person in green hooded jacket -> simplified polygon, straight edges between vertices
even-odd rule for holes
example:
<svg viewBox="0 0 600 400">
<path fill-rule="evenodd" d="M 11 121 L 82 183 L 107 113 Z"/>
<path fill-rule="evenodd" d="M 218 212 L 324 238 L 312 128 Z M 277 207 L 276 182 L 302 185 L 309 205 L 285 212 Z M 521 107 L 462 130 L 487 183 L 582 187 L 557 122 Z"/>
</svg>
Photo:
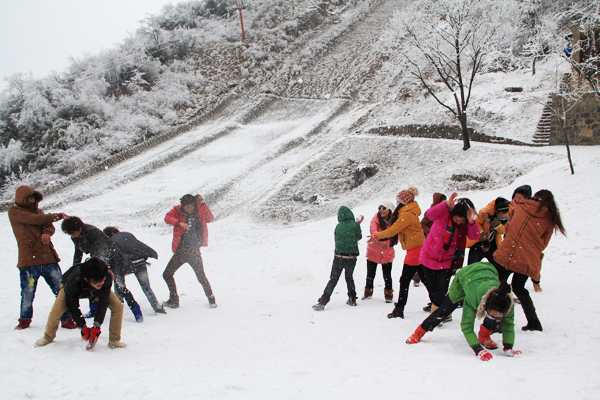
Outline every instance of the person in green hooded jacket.
<svg viewBox="0 0 600 400">
<path fill-rule="evenodd" d="M 484 348 L 486 335 L 481 332 L 487 333 L 487 337 L 501 325 L 503 339 L 504 353 L 511 357 L 520 355 L 521 351 L 513 350 L 515 336 L 514 329 L 514 304 L 509 285 L 505 282 L 501 283 L 495 268 L 490 262 L 477 262 L 465 267 L 458 271 L 441 306 L 428 317 L 407 340 L 408 345 L 418 343 L 427 331 L 431 331 L 442 322 L 444 318 L 457 308 L 459 302 L 463 301 L 461 328 L 467 342 L 480 360 L 487 361 L 494 357 Z M 474 331 L 475 319 L 486 317 L 478 336 Z"/>
<path fill-rule="evenodd" d="M 312 308 L 321 312 L 329 301 L 334 289 L 338 282 L 342 272 L 345 270 L 345 276 L 348 292 L 348 299 L 347 304 L 353 306 L 357 305 L 356 301 L 357 297 L 353 274 L 359 252 L 358 242 L 362 237 L 362 233 L 360 225 L 355 219 L 354 215 L 350 209 L 345 206 L 341 206 L 338 211 L 338 223 L 335 229 L 335 253 L 329 281 L 325 289 L 323 294 Z"/>
</svg>

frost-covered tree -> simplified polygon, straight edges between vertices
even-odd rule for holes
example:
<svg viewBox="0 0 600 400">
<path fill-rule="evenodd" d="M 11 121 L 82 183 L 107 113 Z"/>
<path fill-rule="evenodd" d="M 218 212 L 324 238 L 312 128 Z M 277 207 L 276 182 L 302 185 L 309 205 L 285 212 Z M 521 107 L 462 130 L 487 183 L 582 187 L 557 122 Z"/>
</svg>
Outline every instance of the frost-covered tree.
<svg viewBox="0 0 600 400">
<path fill-rule="evenodd" d="M 420 82 L 439 104 L 451 112 L 459 121 L 462 132 L 464 150 L 470 149 L 467 114 L 472 91 L 476 76 L 487 70 L 490 53 L 507 52 L 510 48 L 510 39 L 515 33 L 510 23 L 519 9 L 514 1 L 470 0 L 418 0 L 396 13 L 391 22 L 392 37 L 388 38 L 390 47 L 400 53 L 400 59 L 408 64 L 410 74 Z"/>
</svg>

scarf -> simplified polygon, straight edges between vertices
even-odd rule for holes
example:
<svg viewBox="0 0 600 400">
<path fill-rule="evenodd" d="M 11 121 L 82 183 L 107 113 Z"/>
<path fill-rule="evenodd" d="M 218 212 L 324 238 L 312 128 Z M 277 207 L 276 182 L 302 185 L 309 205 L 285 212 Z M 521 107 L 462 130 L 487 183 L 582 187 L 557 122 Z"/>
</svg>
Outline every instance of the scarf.
<svg viewBox="0 0 600 400">
<path fill-rule="evenodd" d="M 454 251 L 451 265 L 451 269 L 453 270 L 462 268 L 464 260 L 466 244 L 466 224 L 457 226 L 455 226 L 452 219 L 452 215 L 450 215 L 448 220 L 444 237 L 444 242 L 443 246 L 444 250 L 448 250 L 452 243 L 454 237 L 456 234 L 456 246 Z"/>
</svg>

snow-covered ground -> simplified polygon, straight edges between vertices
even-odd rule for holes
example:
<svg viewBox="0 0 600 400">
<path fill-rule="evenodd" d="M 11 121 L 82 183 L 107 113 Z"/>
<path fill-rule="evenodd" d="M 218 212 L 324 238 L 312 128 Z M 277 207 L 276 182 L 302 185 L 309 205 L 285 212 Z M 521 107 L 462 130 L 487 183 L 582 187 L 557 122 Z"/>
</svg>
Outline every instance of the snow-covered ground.
<svg viewBox="0 0 600 400">
<path fill-rule="evenodd" d="M 600 395 L 600 381 L 596 375 L 599 359 L 600 313 L 597 309 L 600 247 L 593 232 L 600 219 L 599 196 L 600 153 L 596 147 L 572 147 L 576 175 L 571 176 L 563 147 L 523 149 L 505 146 L 474 143 L 472 149 L 463 153 L 458 142 L 384 137 L 398 147 L 418 148 L 430 145 L 433 162 L 421 164 L 414 180 L 396 179 L 372 192 L 372 196 L 340 195 L 335 201 L 337 206 L 351 199 L 353 212 L 372 218 L 382 197 L 390 198 L 410 183 L 422 188 L 417 200 L 425 211 L 439 182 L 456 168 L 460 174 L 465 165 L 477 165 L 499 153 L 496 163 L 512 170 L 513 181 L 497 181 L 490 190 L 459 193 L 472 199 L 479 209 L 500 194 L 508 198 L 516 186 L 527 183 L 535 190 L 546 188 L 555 194 L 569 237 L 554 236 L 546 252 L 542 274 L 543 293 L 532 293 L 545 332 L 517 332 L 515 347 L 525 353 L 519 358 L 507 358 L 497 349 L 491 362 L 483 363 L 474 356 L 459 328 L 460 311 L 455 312 L 453 321 L 428 334 L 419 345 L 409 346 L 404 341 L 427 315 L 421 309 L 427 302 L 425 287 L 411 287 L 405 319 L 386 319 L 393 306 L 384 303 L 381 271 L 376 278 L 375 297 L 348 308 L 343 278 L 324 312 L 314 312 L 311 307 L 321 294 L 329 276 L 333 252 L 334 216 L 287 224 L 261 220 L 252 216 L 253 204 L 238 205 L 209 226 L 209 247 L 202 250 L 205 267 L 220 307 L 210 310 L 201 288 L 187 264 L 176 275 L 182 306 L 163 315 L 154 315 L 135 279 L 128 277 L 128 286 L 140 302 L 146 321 L 139 325 L 128 310 L 124 315 L 122 339 L 129 346 L 121 350 L 108 350 L 106 332 L 92 353 L 85 350 L 78 331 L 59 330 L 55 342 L 41 349 L 32 345 L 42 334 L 53 297 L 44 281 L 39 283 L 31 328 L 15 332 L 20 302 L 16 244 L 5 212 L 0 217 L 0 228 L 4 232 L 0 246 L 5 262 L 5 278 L 0 284 L 0 353 L 0 399 L 106 398 L 151 399 L 208 398 L 221 399 L 349 399 L 399 397 L 408 399 L 445 398 L 597 399 Z M 158 250 L 159 258 L 148 270 L 157 297 L 164 302 L 169 294 L 161 274 L 170 257 L 171 232 L 161 219 L 171 206 L 166 194 L 154 193 L 154 185 L 164 179 L 163 167 L 151 175 L 76 203 L 58 195 L 46 199 L 47 204 L 65 204 L 59 208 L 45 208 L 46 212 L 65 211 L 101 228 L 113 223 Z M 181 169 L 165 187 L 172 187 L 171 199 L 204 186 L 202 166 L 190 171 L 180 162 Z M 247 146 L 236 161 L 224 167 L 222 180 L 211 172 L 210 183 L 223 184 L 259 150 Z M 53 239 L 65 270 L 70 267 L 73 248 L 70 238 L 58 230 Z M 364 287 L 366 271 L 364 239 L 354 276 L 359 291 Z M 398 248 L 393 273 L 396 291 L 404 253 Z M 459 152 L 454 165 L 441 165 L 439 161 Z M 526 324 L 522 310 L 517 306 L 516 327 Z M 215 141 L 215 151 L 237 151 L 241 149 L 219 146 Z M 265 190 L 258 184 L 254 196 Z M 369 226 L 363 222 L 364 236 Z M 397 165 L 400 172 L 408 166 Z"/>
</svg>

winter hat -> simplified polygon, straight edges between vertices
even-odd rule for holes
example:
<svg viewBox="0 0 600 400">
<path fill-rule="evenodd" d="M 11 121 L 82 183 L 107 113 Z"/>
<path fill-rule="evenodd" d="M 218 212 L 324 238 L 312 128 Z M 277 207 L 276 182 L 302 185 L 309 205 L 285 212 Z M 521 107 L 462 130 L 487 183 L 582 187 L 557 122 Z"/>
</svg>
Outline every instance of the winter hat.
<svg viewBox="0 0 600 400">
<path fill-rule="evenodd" d="M 417 188 L 413 186 L 412 186 L 405 190 L 402 190 L 396 197 L 397 200 L 401 203 L 405 204 L 405 205 L 410 203 L 414 201 L 415 195 L 416 197 L 419 193 L 419 192 Z"/>
<path fill-rule="evenodd" d="M 520 194 L 524 196 L 527 200 L 528 199 L 532 196 L 532 189 L 530 185 L 524 185 L 517 187 L 513 193 L 512 198 L 513 199 L 515 198 L 516 194 Z"/>
<path fill-rule="evenodd" d="M 394 211 L 395 207 L 395 206 L 392 201 L 387 200 L 383 200 L 379 202 L 380 207 L 381 206 L 384 206 L 390 210 L 390 211 Z"/>
</svg>

